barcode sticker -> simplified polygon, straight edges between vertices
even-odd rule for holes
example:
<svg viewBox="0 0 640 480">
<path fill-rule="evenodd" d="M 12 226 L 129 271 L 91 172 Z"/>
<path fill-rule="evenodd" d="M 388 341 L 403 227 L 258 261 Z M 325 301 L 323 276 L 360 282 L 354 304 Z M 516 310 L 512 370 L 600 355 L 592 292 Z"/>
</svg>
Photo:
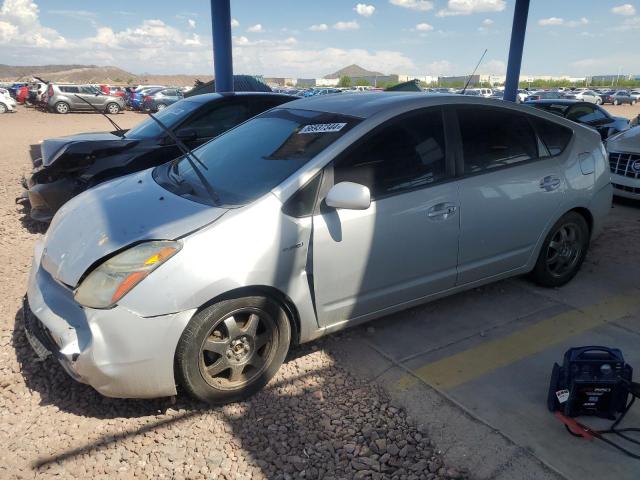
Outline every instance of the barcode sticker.
<svg viewBox="0 0 640 480">
<path fill-rule="evenodd" d="M 317 124 L 307 125 L 301 129 L 298 133 L 301 134 L 327 133 L 339 132 L 347 123 L 328 123 L 326 124 Z"/>
</svg>

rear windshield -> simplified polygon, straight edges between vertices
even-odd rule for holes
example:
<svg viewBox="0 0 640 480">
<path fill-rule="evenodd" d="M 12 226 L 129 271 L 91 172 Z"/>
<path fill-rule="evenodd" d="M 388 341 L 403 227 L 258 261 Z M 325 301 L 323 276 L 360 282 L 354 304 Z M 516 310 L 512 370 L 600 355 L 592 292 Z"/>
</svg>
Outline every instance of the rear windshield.
<svg viewBox="0 0 640 480">
<path fill-rule="evenodd" d="M 172 129 L 180 123 L 198 108 L 201 104 L 187 100 L 181 100 L 164 109 L 154 114 L 154 117 L 160 120 L 168 128 Z M 124 136 L 128 139 L 141 140 L 158 138 L 166 132 L 155 122 L 150 118 L 148 118 L 127 132 Z"/>
<path fill-rule="evenodd" d="M 194 164 L 216 193 L 214 201 L 190 163 L 184 157 L 173 166 L 164 167 L 166 172 L 156 170 L 156 180 L 168 189 L 198 202 L 230 207 L 247 204 L 263 195 L 278 185 L 314 157 L 356 125 L 361 120 L 352 117 L 330 113 L 302 110 L 277 108 L 264 113 L 231 130 L 193 151 L 203 165 Z"/>
</svg>

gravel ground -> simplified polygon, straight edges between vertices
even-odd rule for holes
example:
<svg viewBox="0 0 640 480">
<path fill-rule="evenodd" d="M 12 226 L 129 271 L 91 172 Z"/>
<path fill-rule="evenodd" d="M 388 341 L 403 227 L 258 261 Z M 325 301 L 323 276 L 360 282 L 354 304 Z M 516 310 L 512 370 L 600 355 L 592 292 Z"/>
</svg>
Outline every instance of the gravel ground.
<svg viewBox="0 0 640 480">
<path fill-rule="evenodd" d="M 249 401 L 213 409 L 184 397 L 151 401 L 118 400 L 102 397 L 89 387 L 72 381 L 54 361 L 37 362 L 22 332 L 21 301 L 24 294 L 34 241 L 44 232 L 40 226 L 29 221 L 14 199 L 21 193 L 20 178 L 30 171 L 30 156 L 42 138 L 93 130 L 109 130 L 107 120 L 95 114 L 53 115 L 20 108 L 17 114 L 0 116 L 0 232 L 0 290 L 4 292 L 0 307 L 0 478 L 189 478 L 231 479 L 292 478 L 347 478 L 439 479 L 467 477 L 466 473 L 444 465 L 440 453 L 402 410 L 390 404 L 383 390 L 351 376 L 336 362 L 324 341 L 295 349 L 269 386 Z M 125 129 L 142 120 L 139 114 L 127 112 L 114 118 Z"/>
</svg>

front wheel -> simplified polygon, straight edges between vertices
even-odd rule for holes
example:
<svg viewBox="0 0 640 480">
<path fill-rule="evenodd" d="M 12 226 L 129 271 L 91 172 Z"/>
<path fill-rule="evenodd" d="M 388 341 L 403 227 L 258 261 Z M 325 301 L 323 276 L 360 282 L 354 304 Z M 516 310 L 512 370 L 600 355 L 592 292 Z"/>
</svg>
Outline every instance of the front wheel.
<svg viewBox="0 0 640 480">
<path fill-rule="evenodd" d="M 4 103 L 0 103 L 0 114 L 2 114 L 6 113 L 8 109 Z"/>
<path fill-rule="evenodd" d="M 116 103 L 112 103 L 114 102 L 107 104 L 106 109 L 107 113 L 112 114 L 118 114 L 120 111 L 120 106 Z"/>
<path fill-rule="evenodd" d="M 64 102 L 60 102 L 56 103 L 54 108 L 57 113 L 62 114 L 66 114 L 69 112 L 70 108 L 68 104 Z"/>
<path fill-rule="evenodd" d="M 619 104 L 618 100 L 614 100 L 613 103 L 613 105 L 617 105 L 616 106 Z"/>
<path fill-rule="evenodd" d="M 260 390 L 275 374 L 285 359 L 291 339 L 291 329 L 287 314 L 278 303 L 267 297 L 253 296 L 222 301 L 206 308 L 194 316 L 185 329 L 178 343 L 175 358 L 177 381 L 187 392 L 198 399 L 214 404 L 222 404 L 241 400 Z"/>
<path fill-rule="evenodd" d="M 603 103 L 601 99 L 596 99 L 596 105 L 601 105 Z"/>
<path fill-rule="evenodd" d="M 559 287 L 570 281 L 578 272 L 584 260 L 589 244 L 589 229 L 584 217 L 575 212 L 569 212 L 557 221 L 545 239 L 535 266 L 531 274 L 534 281 L 539 284 L 546 287 Z"/>
<path fill-rule="evenodd" d="M 157 106 L 157 110 L 158 112 L 164 110 L 166 107 L 166 105 L 162 103 L 159 103 Z"/>
</svg>

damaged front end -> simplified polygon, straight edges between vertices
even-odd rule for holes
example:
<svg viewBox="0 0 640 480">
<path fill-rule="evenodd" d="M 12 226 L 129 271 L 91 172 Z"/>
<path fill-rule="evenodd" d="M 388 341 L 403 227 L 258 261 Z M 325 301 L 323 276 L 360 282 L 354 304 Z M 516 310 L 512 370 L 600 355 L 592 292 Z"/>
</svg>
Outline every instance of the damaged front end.
<svg viewBox="0 0 640 480">
<path fill-rule="evenodd" d="M 67 138 L 45 140 L 41 146 L 42 157 L 34 161 L 34 169 L 30 177 L 22 181 L 26 191 L 16 202 L 31 205 L 30 215 L 32 219 L 41 222 L 49 222 L 60 207 L 76 195 L 98 183 L 109 178 L 109 172 L 121 168 L 130 158 L 129 149 L 139 142 L 135 140 L 128 140 L 112 134 L 85 134 L 71 139 Z"/>
</svg>

